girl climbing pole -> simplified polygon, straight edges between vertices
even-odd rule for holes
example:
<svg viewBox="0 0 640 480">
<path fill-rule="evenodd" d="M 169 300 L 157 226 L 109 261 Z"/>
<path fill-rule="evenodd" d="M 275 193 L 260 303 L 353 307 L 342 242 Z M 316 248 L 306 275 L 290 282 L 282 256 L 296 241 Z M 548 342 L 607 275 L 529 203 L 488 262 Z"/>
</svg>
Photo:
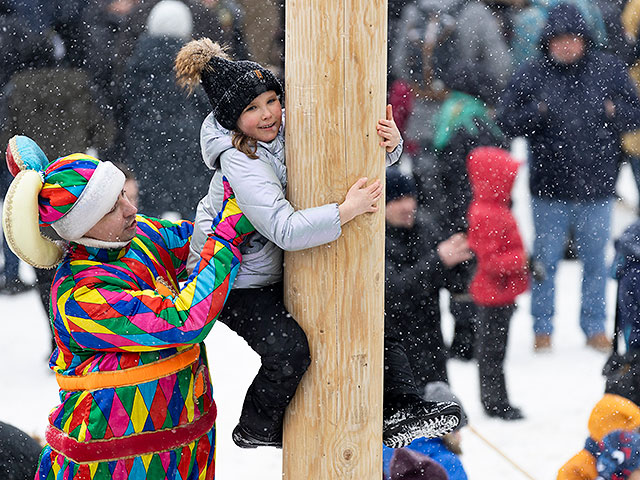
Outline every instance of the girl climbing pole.
<svg viewBox="0 0 640 480">
<path fill-rule="evenodd" d="M 211 220 L 220 211 L 227 181 L 234 193 L 240 208 L 257 230 L 244 245 L 242 264 L 220 320 L 241 336 L 261 357 L 262 365 L 247 393 L 239 422 L 233 433 L 233 440 L 239 447 L 282 446 L 282 426 L 284 413 L 310 361 L 306 335 L 283 305 L 283 251 L 305 249 L 332 242 L 341 235 L 341 226 L 360 215 L 377 211 L 383 187 L 378 179 L 367 186 L 367 178 L 360 178 L 349 190 L 344 201 L 296 211 L 285 197 L 287 181 L 284 142 L 284 118 L 280 99 L 283 92 L 281 85 L 269 70 L 251 61 L 232 61 L 218 44 L 206 38 L 190 42 L 182 48 L 175 61 L 178 82 L 191 90 L 201 83 L 214 109 L 201 128 L 201 146 L 205 164 L 214 171 L 208 193 L 198 205 L 195 230 L 191 250 L 194 260 L 210 229 Z M 425 402 L 414 388 L 408 362 L 387 362 L 386 358 L 384 441 L 390 446 L 403 446 L 418 436 L 439 436 L 457 427 L 460 412 L 457 404 Z M 402 140 L 388 106 L 387 117 L 378 122 L 377 131 L 387 152 L 387 165 L 396 162 L 402 153 Z"/>
</svg>

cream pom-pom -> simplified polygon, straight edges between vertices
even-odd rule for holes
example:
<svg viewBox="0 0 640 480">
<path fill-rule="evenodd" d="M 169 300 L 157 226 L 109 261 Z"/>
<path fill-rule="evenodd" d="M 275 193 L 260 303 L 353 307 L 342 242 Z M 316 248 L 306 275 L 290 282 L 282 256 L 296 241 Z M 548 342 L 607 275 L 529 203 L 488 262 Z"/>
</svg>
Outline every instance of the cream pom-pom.
<svg viewBox="0 0 640 480">
<path fill-rule="evenodd" d="M 63 243 L 54 241 L 41 234 L 39 226 L 38 203 L 38 195 L 43 185 L 43 181 L 40 173 L 33 170 L 23 170 L 18 173 L 10 185 L 4 201 L 2 223 L 8 245 L 15 254 L 24 261 L 37 268 L 53 268 L 60 262 L 64 254 Z"/>
<path fill-rule="evenodd" d="M 225 48 L 216 42 L 214 42 L 208 38 L 203 38 L 191 41 L 183 46 L 176 57 L 175 66 L 177 81 L 180 86 L 187 89 L 191 93 L 200 82 L 202 73 L 206 68 L 210 68 L 209 61 L 214 57 L 219 57 L 226 60 L 230 60 Z"/>
</svg>

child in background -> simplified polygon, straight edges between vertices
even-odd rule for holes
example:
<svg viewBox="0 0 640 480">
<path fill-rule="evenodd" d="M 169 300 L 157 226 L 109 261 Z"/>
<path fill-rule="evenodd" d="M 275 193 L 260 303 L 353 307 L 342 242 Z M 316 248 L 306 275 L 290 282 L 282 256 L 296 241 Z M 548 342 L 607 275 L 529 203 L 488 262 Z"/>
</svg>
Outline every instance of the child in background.
<svg viewBox="0 0 640 480">
<path fill-rule="evenodd" d="M 511 191 L 519 165 L 506 151 L 495 147 L 480 147 L 471 151 L 467 159 L 467 165 L 473 196 L 468 215 L 469 226 L 468 233 L 469 246 L 477 256 L 477 269 L 470 287 L 470 293 L 479 310 L 477 329 L 476 356 L 479 366 L 481 400 L 487 415 L 507 420 L 515 420 L 523 418 L 521 411 L 511 405 L 508 399 L 503 365 L 506 352 L 509 324 L 514 311 L 516 296 L 528 289 L 528 276 L 527 259 L 517 224 L 510 210 Z"/>
<path fill-rule="evenodd" d="M 598 474 L 596 463 L 601 451 L 599 446 L 605 437 L 615 430 L 639 431 L 640 425 L 640 408 L 632 401 L 619 395 L 605 394 L 595 405 L 589 417 L 588 424 L 589 435 L 582 450 L 577 453 L 560 468 L 557 475 L 557 480 L 597 480 Z"/>
<path fill-rule="evenodd" d="M 383 188 L 379 180 L 367 186 L 367 178 L 361 178 L 348 191 L 344 202 L 295 211 L 285 197 L 287 181 L 284 148 L 283 110 L 280 101 L 283 90 L 272 72 L 253 62 L 231 60 L 220 46 L 207 38 L 187 43 L 176 57 L 177 81 L 190 88 L 202 83 L 214 110 L 204 121 L 201 132 L 201 144 L 204 161 L 214 172 L 207 195 L 198 206 L 191 252 L 195 259 L 210 228 L 211 219 L 220 211 L 223 194 L 223 178 L 227 179 L 237 198 L 239 207 L 256 228 L 256 232 L 246 243 L 241 267 L 220 320 L 241 336 L 261 356 L 262 366 L 247 393 L 238 426 L 234 429 L 233 440 L 239 447 L 282 446 L 282 416 L 310 362 L 306 335 L 284 306 L 282 278 L 283 272 L 283 250 L 300 250 L 332 242 L 341 235 L 341 226 L 361 214 L 377 211 Z M 420 429 L 445 433 L 457 425 L 458 416 L 441 414 L 456 408 L 456 404 L 429 404 L 418 397 L 421 411 L 417 419 L 411 413 L 418 409 L 415 404 L 400 404 L 395 413 L 400 436 L 417 429 L 416 435 L 425 435 Z M 394 163 L 400 157 L 402 140 L 388 106 L 386 119 L 378 121 L 377 130 L 382 139 L 381 146 L 387 149 L 387 164 Z"/>
</svg>

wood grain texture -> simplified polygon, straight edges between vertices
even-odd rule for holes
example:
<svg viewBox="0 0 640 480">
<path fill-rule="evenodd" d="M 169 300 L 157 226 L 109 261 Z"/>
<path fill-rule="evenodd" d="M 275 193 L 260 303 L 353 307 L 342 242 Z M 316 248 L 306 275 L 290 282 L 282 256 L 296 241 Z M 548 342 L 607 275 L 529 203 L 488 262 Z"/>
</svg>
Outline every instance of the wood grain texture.
<svg viewBox="0 0 640 480">
<path fill-rule="evenodd" d="M 337 479 L 378 480 L 382 477 L 381 438 L 382 410 L 384 276 L 384 201 L 379 212 L 362 216 L 344 226 L 342 237 L 331 244 L 304 251 L 287 253 L 285 257 L 285 285 L 287 307 L 308 334 L 313 362 L 286 414 L 282 472 L 285 480 L 333 480 Z M 387 0 L 288 0 L 286 26 L 286 121 L 288 182 L 288 198 L 296 208 L 306 208 L 332 202 L 342 202 L 349 186 L 362 176 L 384 179 L 384 154 L 375 131 L 375 123 L 385 112 L 386 72 Z"/>
</svg>

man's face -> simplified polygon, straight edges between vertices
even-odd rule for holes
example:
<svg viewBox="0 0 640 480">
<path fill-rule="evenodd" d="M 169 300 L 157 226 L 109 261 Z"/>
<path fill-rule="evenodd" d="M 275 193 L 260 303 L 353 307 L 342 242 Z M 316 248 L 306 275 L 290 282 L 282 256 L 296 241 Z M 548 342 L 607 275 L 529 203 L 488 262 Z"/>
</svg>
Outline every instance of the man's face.
<svg viewBox="0 0 640 480">
<path fill-rule="evenodd" d="M 127 197 L 132 205 L 137 208 L 139 199 L 139 189 L 138 185 L 137 180 L 133 179 L 126 179 L 124 187 L 124 191 Z"/>
<path fill-rule="evenodd" d="M 552 38 L 549 43 L 549 53 L 556 61 L 562 64 L 570 64 L 574 63 L 584 56 L 585 48 L 585 44 L 583 38 L 572 34 L 564 34 Z"/>
<path fill-rule="evenodd" d="M 137 208 L 129 201 L 123 189 L 112 210 L 108 213 L 93 227 L 84 236 L 91 238 L 107 242 L 128 242 L 134 238 L 136 231 L 136 221 L 135 216 L 137 212 Z"/>
<path fill-rule="evenodd" d="M 413 227 L 415 222 L 415 216 L 417 208 L 417 202 L 414 196 L 403 196 L 388 202 L 386 205 L 386 209 L 385 214 L 387 223 L 393 227 L 404 228 L 408 229 Z"/>
</svg>

